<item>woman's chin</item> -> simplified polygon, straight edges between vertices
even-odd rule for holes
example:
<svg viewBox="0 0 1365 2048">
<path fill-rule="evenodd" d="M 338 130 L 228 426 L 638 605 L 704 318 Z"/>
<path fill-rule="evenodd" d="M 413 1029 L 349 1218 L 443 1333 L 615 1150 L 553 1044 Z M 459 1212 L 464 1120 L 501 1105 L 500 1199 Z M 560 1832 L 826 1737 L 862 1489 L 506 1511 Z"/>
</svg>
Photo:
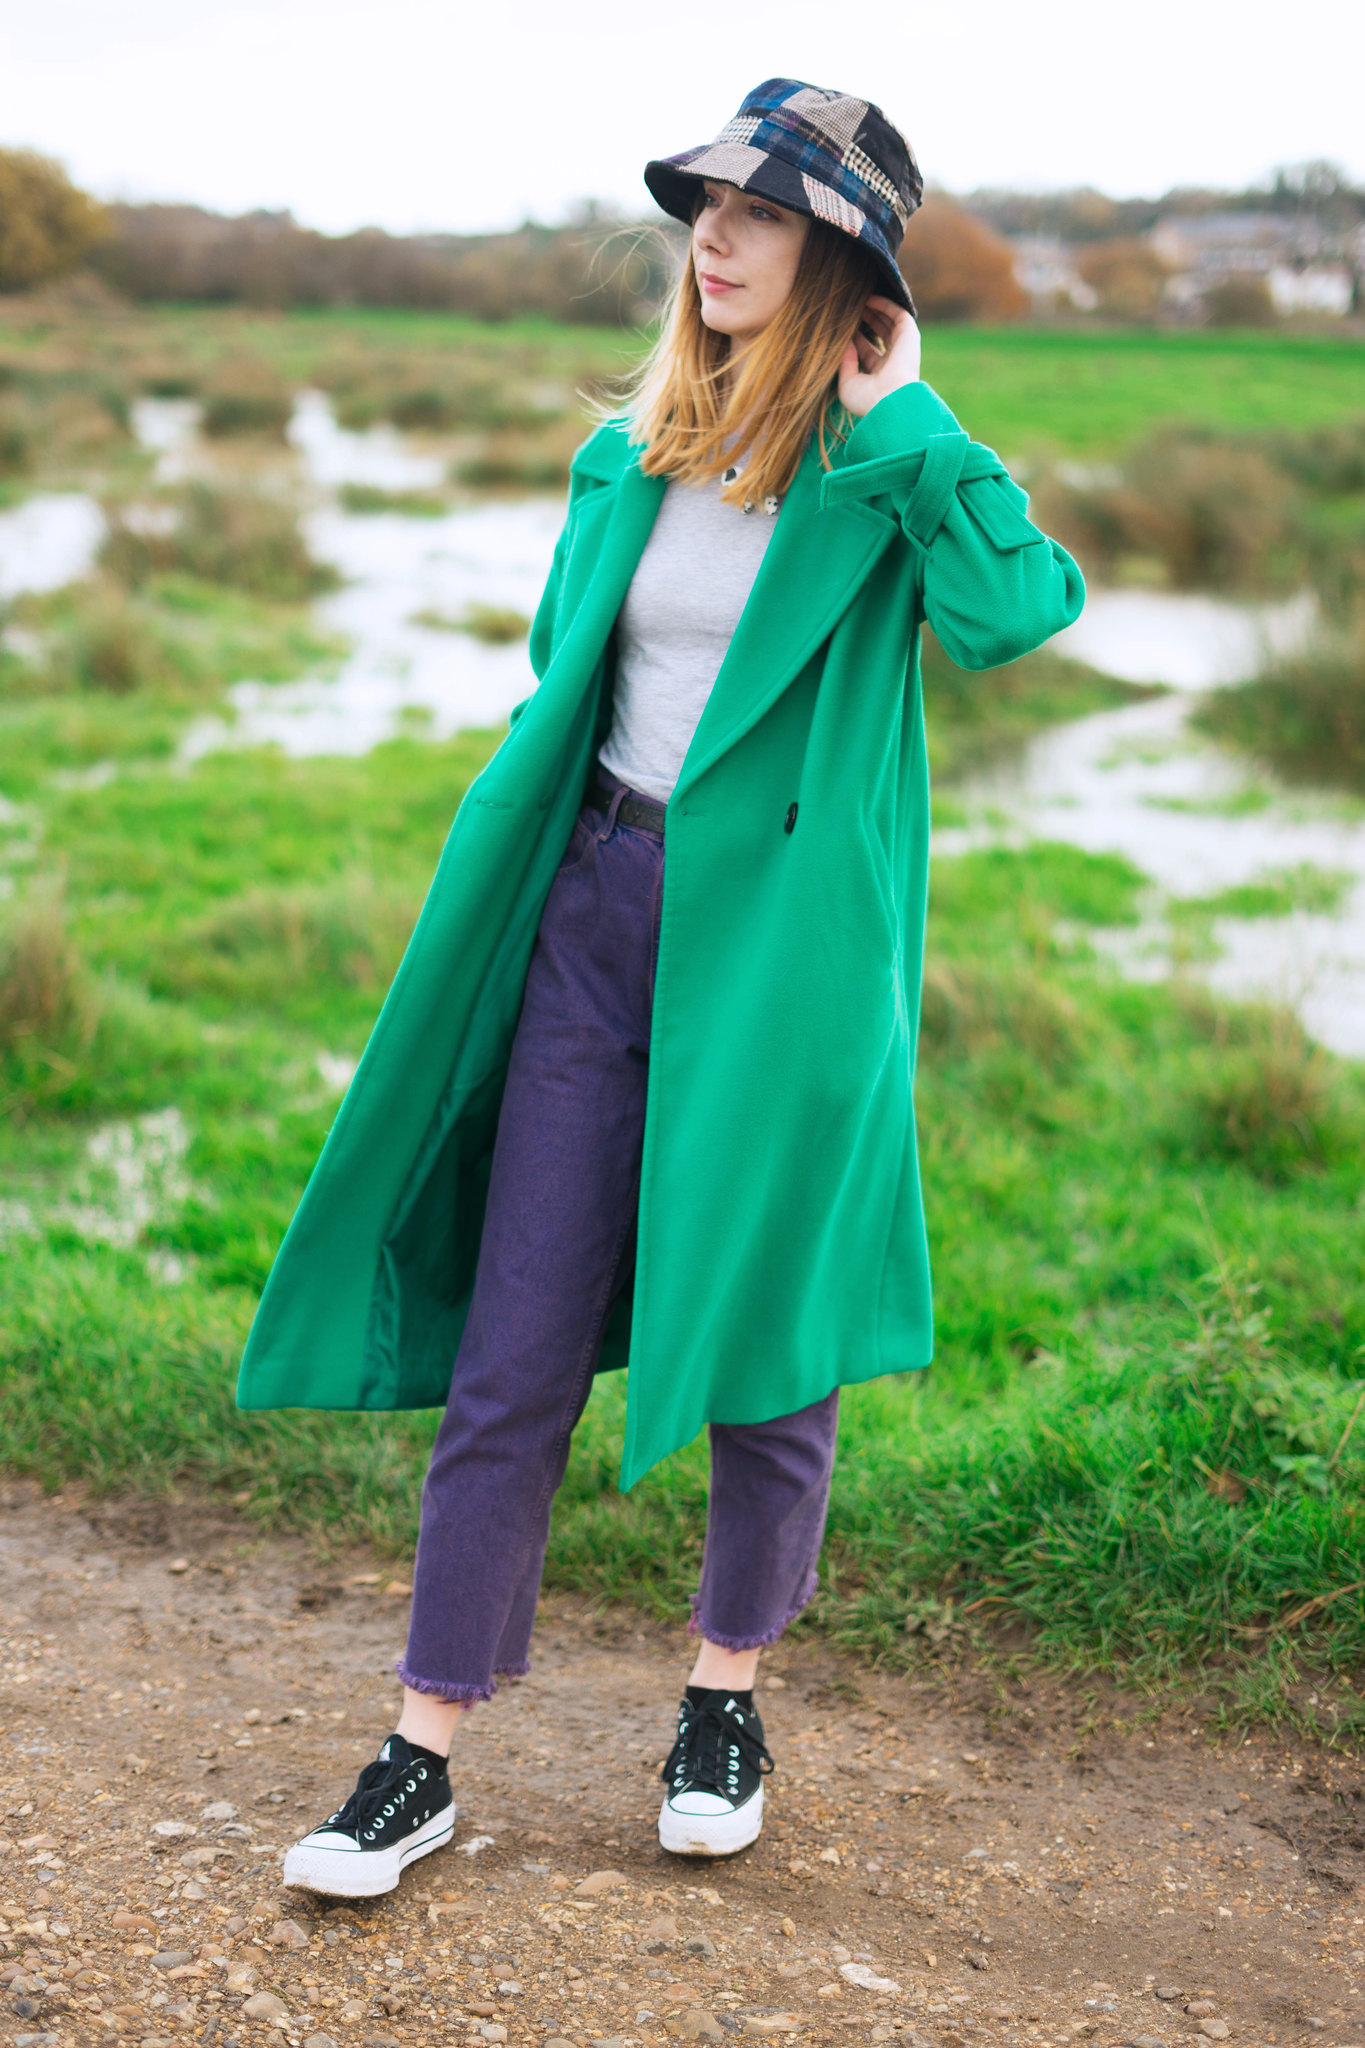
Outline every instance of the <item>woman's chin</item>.
<svg viewBox="0 0 1365 2048">
<path fill-rule="evenodd" d="M 722 302 L 712 303 L 703 300 L 701 308 L 701 317 L 703 324 L 713 331 L 733 339 L 741 338 L 742 321 L 737 316 L 737 309 Z"/>
</svg>

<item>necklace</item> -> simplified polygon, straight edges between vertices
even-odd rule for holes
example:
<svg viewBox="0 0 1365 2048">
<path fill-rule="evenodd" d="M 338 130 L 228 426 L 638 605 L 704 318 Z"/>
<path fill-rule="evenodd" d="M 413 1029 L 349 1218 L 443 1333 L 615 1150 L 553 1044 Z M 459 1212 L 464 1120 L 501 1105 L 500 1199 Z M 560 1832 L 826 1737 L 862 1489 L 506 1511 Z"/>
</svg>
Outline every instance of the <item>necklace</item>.
<svg viewBox="0 0 1365 2048">
<path fill-rule="evenodd" d="M 780 499 L 775 495 L 770 494 L 762 500 L 762 509 L 767 516 L 775 516 L 780 508 Z M 738 466 L 732 465 L 722 474 L 721 485 L 723 490 L 739 478 Z M 756 510 L 755 501 L 746 498 L 741 506 L 744 514 L 751 514 Z"/>
</svg>

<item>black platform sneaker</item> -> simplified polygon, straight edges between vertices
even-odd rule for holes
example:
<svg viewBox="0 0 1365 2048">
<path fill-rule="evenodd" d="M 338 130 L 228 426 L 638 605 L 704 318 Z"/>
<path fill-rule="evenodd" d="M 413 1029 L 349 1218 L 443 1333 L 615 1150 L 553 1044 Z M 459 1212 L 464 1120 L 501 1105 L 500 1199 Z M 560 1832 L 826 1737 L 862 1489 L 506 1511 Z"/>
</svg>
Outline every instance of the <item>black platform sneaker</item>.
<svg viewBox="0 0 1365 2048">
<path fill-rule="evenodd" d="M 446 1759 L 395 1734 L 383 1744 L 375 1761 L 362 1769 L 354 1792 L 341 1808 L 287 1851 L 283 1884 L 338 1897 L 369 1897 L 394 1890 L 405 1867 L 451 1840 L 455 1816 Z"/>
<path fill-rule="evenodd" d="M 688 1687 L 679 1709 L 678 1737 L 661 1773 L 669 1787 L 659 1817 L 660 1846 L 674 1854 L 717 1857 L 735 1853 L 757 1839 L 763 1822 L 763 1777 L 773 1769 L 773 1761 L 763 1742 L 762 1724 L 750 1694 Z"/>
</svg>

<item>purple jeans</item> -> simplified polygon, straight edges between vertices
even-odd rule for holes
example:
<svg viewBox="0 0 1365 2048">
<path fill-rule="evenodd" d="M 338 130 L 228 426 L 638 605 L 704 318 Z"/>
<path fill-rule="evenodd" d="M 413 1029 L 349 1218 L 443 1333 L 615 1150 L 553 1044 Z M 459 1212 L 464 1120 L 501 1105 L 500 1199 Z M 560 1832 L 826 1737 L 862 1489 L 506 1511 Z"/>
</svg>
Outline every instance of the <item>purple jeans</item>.
<svg viewBox="0 0 1365 2048">
<path fill-rule="evenodd" d="M 609 1310 L 632 1273 L 664 861 L 663 836 L 616 818 L 626 787 L 601 768 L 595 778 L 614 793 L 609 811 L 583 807 L 548 897 L 533 951 L 501 1109 L 473 1296 L 424 1487 L 409 1638 L 398 1674 L 415 1690 L 466 1703 L 492 1696 L 496 1675 L 525 1673 L 553 1501 L 566 1467 L 571 1433 L 586 1403 Z M 733 1650 L 771 1643 L 812 1596 L 823 1535 L 837 1425 L 837 1392 L 795 1414 L 762 1424 L 712 1425 L 708 1530 L 690 1630 Z"/>
</svg>

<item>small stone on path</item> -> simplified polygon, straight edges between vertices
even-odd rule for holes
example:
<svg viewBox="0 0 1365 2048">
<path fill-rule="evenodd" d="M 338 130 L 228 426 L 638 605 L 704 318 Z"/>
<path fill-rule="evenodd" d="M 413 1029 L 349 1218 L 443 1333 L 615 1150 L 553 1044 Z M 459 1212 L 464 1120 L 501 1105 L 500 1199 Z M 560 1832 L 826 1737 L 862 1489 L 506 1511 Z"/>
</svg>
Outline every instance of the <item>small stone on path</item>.
<svg viewBox="0 0 1365 2048">
<path fill-rule="evenodd" d="M 274 1945 L 294 1950 L 305 1949 L 309 1943 L 309 1935 L 294 1919 L 285 1919 L 277 1922 L 271 1927 L 267 1939 Z"/>
<path fill-rule="evenodd" d="M 240 2010 L 247 2018 L 268 2020 L 289 2018 L 288 2009 L 282 1999 L 270 1992 L 262 1991 L 247 1999 Z"/>
<path fill-rule="evenodd" d="M 1231 2031 L 1229 2024 L 1224 2020 L 1216 2018 L 1204 2018 L 1199 2021 L 1199 2032 L 1207 2038 L 1216 2041 L 1226 2041 Z"/>
<path fill-rule="evenodd" d="M 711 2012 L 703 2009 L 694 2009 L 684 2013 L 679 2020 L 670 2025 L 669 2031 L 686 2040 L 702 2040 L 716 2042 L 724 2039 L 725 2031 Z"/>
<path fill-rule="evenodd" d="M 603 1869 L 589 1874 L 573 1887 L 575 1896 L 582 1897 L 595 1897 L 627 1884 L 628 1880 L 624 1872 L 613 1869 Z"/>
<path fill-rule="evenodd" d="M 895 1992 L 901 1989 L 897 1981 L 879 1975 L 868 1965 L 855 1962 L 839 1965 L 839 1974 L 849 1983 L 858 1988 L 875 1992 Z"/>
<path fill-rule="evenodd" d="M 333 2037 L 328 2034 L 319 2032 L 305 2038 L 303 2048 L 338 2048 L 338 2045 Z"/>
</svg>

